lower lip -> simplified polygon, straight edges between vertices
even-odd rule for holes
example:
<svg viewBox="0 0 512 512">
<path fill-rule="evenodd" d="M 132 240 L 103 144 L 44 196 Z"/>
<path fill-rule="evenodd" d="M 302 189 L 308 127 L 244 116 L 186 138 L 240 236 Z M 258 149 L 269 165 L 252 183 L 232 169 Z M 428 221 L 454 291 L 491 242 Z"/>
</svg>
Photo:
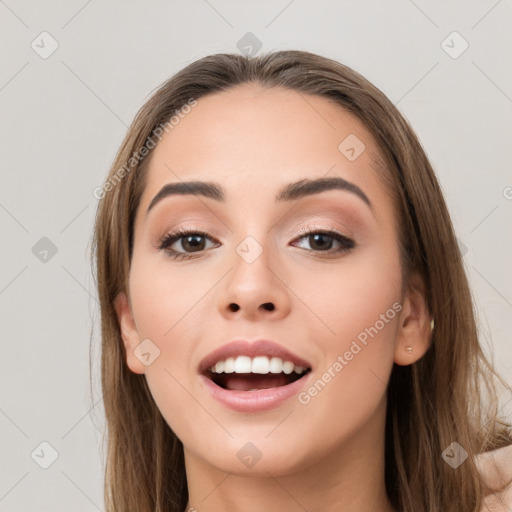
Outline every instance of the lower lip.
<svg viewBox="0 0 512 512">
<path fill-rule="evenodd" d="M 308 374 L 292 383 L 287 385 L 253 391 L 228 390 L 218 386 L 204 375 L 200 375 L 202 382 L 213 397 L 223 405 L 228 408 L 238 412 L 252 413 L 266 411 L 278 407 L 294 396 L 296 396 L 309 378 L 311 371 Z"/>
</svg>

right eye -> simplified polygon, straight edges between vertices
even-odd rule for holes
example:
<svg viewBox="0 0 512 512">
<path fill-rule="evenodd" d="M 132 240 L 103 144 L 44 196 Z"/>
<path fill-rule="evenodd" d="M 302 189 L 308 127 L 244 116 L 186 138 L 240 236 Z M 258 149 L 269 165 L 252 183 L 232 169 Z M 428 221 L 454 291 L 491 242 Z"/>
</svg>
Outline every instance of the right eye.
<svg viewBox="0 0 512 512">
<path fill-rule="evenodd" d="M 205 246 L 207 240 L 213 241 L 206 233 L 197 230 L 181 229 L 177 229 L 163 237 L 158 244 L 158 248 L 165 251 L 171 258 L 178 258 L 181 260 L 194 257 L 194 253 L 199 253 L 207 249 Z M 176 245 L 182 249 L 181 251 L 171 246 Z"/>
</svg>

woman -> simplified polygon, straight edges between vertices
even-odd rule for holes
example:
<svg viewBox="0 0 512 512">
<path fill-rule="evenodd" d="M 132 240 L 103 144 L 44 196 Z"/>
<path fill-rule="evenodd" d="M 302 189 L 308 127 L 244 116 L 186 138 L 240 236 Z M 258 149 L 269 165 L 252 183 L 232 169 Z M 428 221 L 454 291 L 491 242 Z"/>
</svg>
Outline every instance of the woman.
<svg viewBox="0 0 512 512">
<path fill-rule="evenodd" d="M 192 63 L 162 85 L 137 114 L 101 190 L 94 239 L 102 323 L 102 383 L 109 438 L 105 482 L 106 511 L 229 511 L 282 510 L 477 511 L 505 495 L 507 481 L 485 477 L 503 466 L 495 464 L 482 471 L 481 453 L 504 448 L 510 453 L 510 426 L 497 417 L 496 375 L 479 346 L 469 287 L 448 211 L 433 170 L 412 129 L 385 95 L 354 71 L 334 61 L 307 52 L 282 51 L 255 58 L 223 54 L 209 56 Z"/>
</svg>

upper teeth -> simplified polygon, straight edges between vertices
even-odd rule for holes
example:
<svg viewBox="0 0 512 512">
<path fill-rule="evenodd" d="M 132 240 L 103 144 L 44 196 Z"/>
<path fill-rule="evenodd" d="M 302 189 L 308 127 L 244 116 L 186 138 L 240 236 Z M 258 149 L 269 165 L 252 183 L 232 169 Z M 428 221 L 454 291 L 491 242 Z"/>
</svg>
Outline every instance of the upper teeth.
<svg viewBox="0 0 512 512">
<path fill-rule="evenodd" d="M 210 367 L 211 373 L 253 373 L 262 374 L 275 373 L 273 374 L 281 373 L 290 374 L 294 372 L 301 374 L 305 371 L 305 367 L 294 365 L 294 362 L 284 361 L 278 357 L 269 358 L 266 356 L 259 356 L 252 358 L 248 356 L 240 356 L 236 357 L 230 357 L 225 360 L 217 362 L 214 366 Z"/>
</svg>

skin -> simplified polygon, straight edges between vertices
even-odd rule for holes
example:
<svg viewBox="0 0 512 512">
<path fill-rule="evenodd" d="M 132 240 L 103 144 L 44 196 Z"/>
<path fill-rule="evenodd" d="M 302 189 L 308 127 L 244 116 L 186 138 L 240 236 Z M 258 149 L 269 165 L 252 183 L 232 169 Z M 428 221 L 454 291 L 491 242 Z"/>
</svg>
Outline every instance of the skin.
<svg viewBox="0 0 512 512">
<path fill-rule="evenodd" d="M 394 363 L 407 366 L 422 357 L 429 345 L 430 329 L 421 280 L 413 274 L 403 295 L 396 223 L 392 202 L 379 178 L 375 158 L 379 150 L 361 121 L 326 99 L 279 88 L 265 90 L 257 84 L 246 84 L 204 97 L 156 147 L 149 163 L 146 186 L 136 216 L 128 295 L 121 293 L 115 302 L 130 370 L 145 375 L 152 394 L 165 420 L 183 443 L 191 508 L 204 512 L 221 510 L 250 512 L 264 510 L 391 511 L 384 484 L 384 435 L 387 383 Z M 236 338 L 274 340 L 312 363 L 311 383 L 319 379 L 365 328 L 372 326 L 396 302 L 403 307 L 309 403 L 303 405 L 294 397 L 273 410 L 257 413 L 240 413 L 227 409 L 208 394 L 197 373 L 198 363 L 211 351 Z M 275 204 L 274 197 L 288 182 L 337 175 L 361 188 L 373 204 L 373 210 L 356 195 L 342 190 L 331 190 L 290 202 Z M 208 233 L 204 250 L 188 260 L 178 261 L 156 247 L 160 238 L 176 227 L 190 227 Z M 218 182 L 227 191 L 225 204 L 200 196 L 184 195 L 165 198 L 146 213 L 149 203 L 165 184 L 193 180 Z M 337 229 L 356 243 L 351 252 L 332 254 L 340 245 L 333 240 L 330 258 L 307 236 L 299 235 L 299 229 L 313 225 L 313 232 Z M 365 151 L 351 163 L 337 147 L 351 133 L 365 143 Z M 250 234 L 264 250 L 254 262 L 248 263 L 237 254 L 236 247 Z M 150 339 L 161 354 L 147 367 L 133 353 L 143 339 Z M 261 458 L 251 469 L 242 464 L 236 453 L 249 441 L 261 452 Z M 179 252 L 192 252 L 182 237 L 171 246 Z M 240 307 L 236 312 L 228 306 L 234 302 Z M 273 311 L 262 305 L 271 302 Z"/>
<path fill-rule="evenodd" d="M 491 488 L 496 489 L 504 487 L 502 491 L 494 492 L 489 492 L 484 499 L 480 512 L 494 511 L 498 512 L 500 511 L 505 512 L 512 509 L 512 445 L 510 445 L 493 451 L 481 453 L 476 457 L 476 461 L 487 485 Z"/>
</svg>

